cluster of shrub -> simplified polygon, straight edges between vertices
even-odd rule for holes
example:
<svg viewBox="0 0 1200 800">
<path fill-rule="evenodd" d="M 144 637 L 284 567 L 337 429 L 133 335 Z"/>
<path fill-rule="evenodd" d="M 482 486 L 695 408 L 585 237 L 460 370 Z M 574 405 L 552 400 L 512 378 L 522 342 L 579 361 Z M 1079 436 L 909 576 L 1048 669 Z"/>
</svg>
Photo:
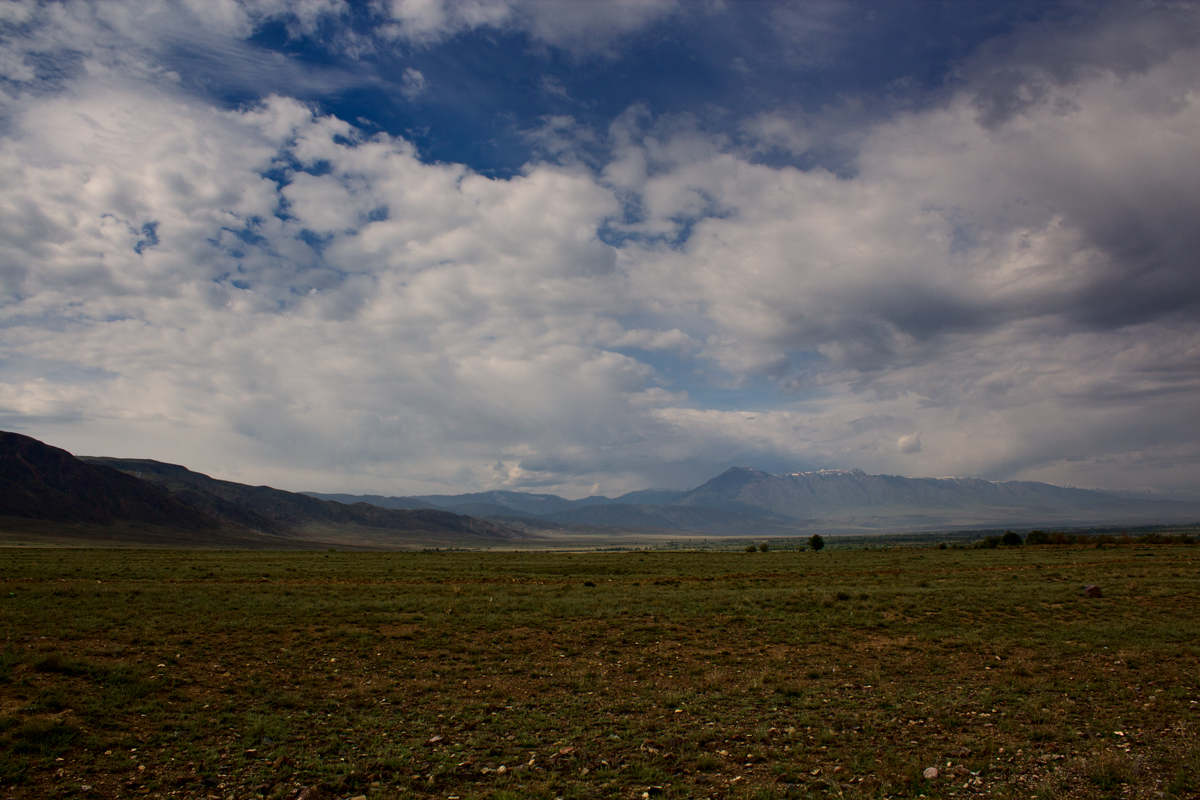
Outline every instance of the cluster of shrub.
<svg viewBox="0 0 1200 800">
<path fill-rule="evenodd" d="M 813 534 L 807 541 L 810 548 L 815 551 L 820 551 L 825 545 L 823 538 L 818 534 Z M 764 542 L 758 545 L 749 544 L 745 546 L 744 551 L 750 553 L 757 551 L 765 553 L 769 551 L 770 547 L 769 542 Z M 798 551 L 803 552 L 808 548 L 801 546 Z"/>
<path fill-rule="evenodd" d="M 1110 534 L 1078 534 L 1061 531 L 1049 532 L 1041 530 L 1033 530 L 1028 533 L 1023 541 L 1019 533 L 1008 531 L 1003 536 L 990 536 L 976 543 L 973 547 L 983 549 L 1027 545 L 1091 545 L 1128 544 L 1194 544 L 1195 540 L 1190 534 L 1180 534 L 1148 533 L 1136 538 L 1125 532 L 1118 536 Z"/>
</svg>

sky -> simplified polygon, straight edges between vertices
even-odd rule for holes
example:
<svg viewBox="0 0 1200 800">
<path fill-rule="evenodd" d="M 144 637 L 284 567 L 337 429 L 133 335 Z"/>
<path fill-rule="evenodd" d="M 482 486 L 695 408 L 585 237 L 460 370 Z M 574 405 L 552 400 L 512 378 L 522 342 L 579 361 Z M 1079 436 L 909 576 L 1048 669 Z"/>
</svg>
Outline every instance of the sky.
<svg viewBox="0 0 1200 800">
<path fill-rule="evenodd" d="M 781 473 L 828 468 L 904 475 L 1036 480 L 1094 488 L 1200 492 L 1200 4 L 1189 2 L 739 2 L 655 0 L 126 0 L 111 2 L 0 0 L 0 425 L 80 454 L 159 459 L 230 480 L 296 490 L 404 495 L 507 489 L 579 496 L 695 486 L 734 465 Z"/>
</svg>

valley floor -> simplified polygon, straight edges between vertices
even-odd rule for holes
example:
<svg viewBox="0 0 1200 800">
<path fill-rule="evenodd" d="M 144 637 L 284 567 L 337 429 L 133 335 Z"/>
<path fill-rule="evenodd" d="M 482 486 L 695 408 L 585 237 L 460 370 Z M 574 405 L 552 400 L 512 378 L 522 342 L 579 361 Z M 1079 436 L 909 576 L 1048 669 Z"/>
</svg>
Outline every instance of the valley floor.
<svg viewBox="0 0 1200 800">
<path fill-rule="evenodd" d="M 326 798 L 855 797 L 1159 798 L 1199 796 L 1200 547 L 1135 545 L 1122 547 L 735 553 L 411 553 L 8 550 L 0 567 L 0 617 L 7 641 L 0 667 L 0 797 L 292 797 L 310 787 Z M 1100 584 L 1103 598 L 1084 597 L 1084 584 Z"/>
</svg>

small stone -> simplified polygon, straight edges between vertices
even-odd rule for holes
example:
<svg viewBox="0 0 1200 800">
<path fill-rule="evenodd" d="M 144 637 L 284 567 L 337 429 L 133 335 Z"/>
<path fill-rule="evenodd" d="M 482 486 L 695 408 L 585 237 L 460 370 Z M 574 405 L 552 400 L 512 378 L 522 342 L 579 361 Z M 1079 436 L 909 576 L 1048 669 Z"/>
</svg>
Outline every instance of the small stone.
<svg viewBox="0 0 1200 800">
<path fill-rule="evenodd" d="M 507 774 L 508 770 L 505 765 L 501 765 L 496 769 L 497 774 L 502 775 Z"/>
<path fill-rule="evenodd" d="M 1101 589 L 1098 585 L 1089 585 L 1084 588 L 1084 593 L 1087 597 L 1094 598 L 1101 598 L 1103 597 Z"/>
<path fill-rule="evenodd" d="M 939 770 L 935 767 L 929 767 L 924 770 L 923 775 L 924 779 L 929 780 L 934 780 L 938 778 L 939 774 Z"/>
</svg>

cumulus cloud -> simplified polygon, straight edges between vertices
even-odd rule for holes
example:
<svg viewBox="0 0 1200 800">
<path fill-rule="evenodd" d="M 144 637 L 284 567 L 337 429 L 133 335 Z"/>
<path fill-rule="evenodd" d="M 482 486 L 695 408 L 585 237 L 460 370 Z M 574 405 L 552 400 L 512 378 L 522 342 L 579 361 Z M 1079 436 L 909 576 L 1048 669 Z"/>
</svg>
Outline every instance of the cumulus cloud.
<svg viewBox="0 0 1200 800">
<path fill-rule="evenodd" d="M 1116 45 L 1122 11 L 1093 19 L 1083 29 L 1022 31 L 978 56 L 935 104 L 869 119 L 845 110 L 833 121 L 783 110 L 745 123 L 742 141 L 704 131 L 692 120 L 633 106 L 599 134 L 554 117 L 537 133 L 546 157 L 503 181 L 456 164 L 426 163 L 404 138 L 368 133 L 285 95 L 228 111 L 199 99 L 159 65 L 154 45 L 123 49 L 115 32 L 170 21 L 134 5 L 6 5 L 0 188 L 0 422 L 81 452 L 166 458 L 221 475 L 296 488 L 398 493 L 510 486 L 578 494 L 697 483 L 732 463 L 780 470 L 856 466 L 873 471 L 1194 488 L 1200 433 L 1194 409 L 1200 359 L 1200 237 L 1193 222 L 1200 214 L 1200 54 L 1188 10 L 1138 16 L 1140 50 Z M 381 4 L 404 40 L 429 43 L 469 28 L 519 29 L 554 47 L 625 34 L 673 12 L 672 3 L 578 4 L 432 1 Z M 756 158 L 767 147 L 808 150 L 850 128 L 853 154 L 847 171 L 773 166 Z M 269 2 L 206 5 L 205 28 L 235 38 L 285 10 Z M 308 2 L 292 22 L 301 36 L 345 12 L 338 2 Z M 1053 37 L 1081 43 L 1068 59 Z M 37 47 L 61 68 L 46 76 Z"/>
<path fill-rule="evenodd" d="M 900 437 L 897 441 L 897 447 L 901 453 L 908 454 L 919 453 L 921 450 L 920 432 L 919 431 Z"/>
<path fill-rule="evenodd" d="M 623 332 L 608 315 L 622 304 L 614 249 L 598 240 L 597 227 L 617 209 L 613 197 L 587 175 L 547 166 L 506 182 L 485 178 L 456 165 L 424 165 L 404 140 L 363 136 L 346 124 L 280 97 L 243 112 L 220 112 L 175 98 L 93 84 L 80 94 L 33 102 L 0 155 L 7 205 L 3 241 L 5 344 L 34 361 L 84 364 L 104 374 L 85 383 L 13 378 L 0 401 L 9 419 L 105 421 L 119 429 L 149 417 L 184 429 L 213 428 L 226 434 L 198 458 L 211 464 L 235 438 L 267 459 L 292 462 L 298 475 L 324 464 L 386 465 L 391 476 L 429 486 L 484 481 L 497 454 L 525 462 L 522 473 L 529 482 L 561 483 L 565 466 L 597 446 L 620 446 L 640 438 L 621 422 L 626 409 L 656 404 L 645 392 L 652 369 L 597 343 L 610 340 L 652 348 L 685 347 L 687 337 L 676 330 Z"/>
</svg>

